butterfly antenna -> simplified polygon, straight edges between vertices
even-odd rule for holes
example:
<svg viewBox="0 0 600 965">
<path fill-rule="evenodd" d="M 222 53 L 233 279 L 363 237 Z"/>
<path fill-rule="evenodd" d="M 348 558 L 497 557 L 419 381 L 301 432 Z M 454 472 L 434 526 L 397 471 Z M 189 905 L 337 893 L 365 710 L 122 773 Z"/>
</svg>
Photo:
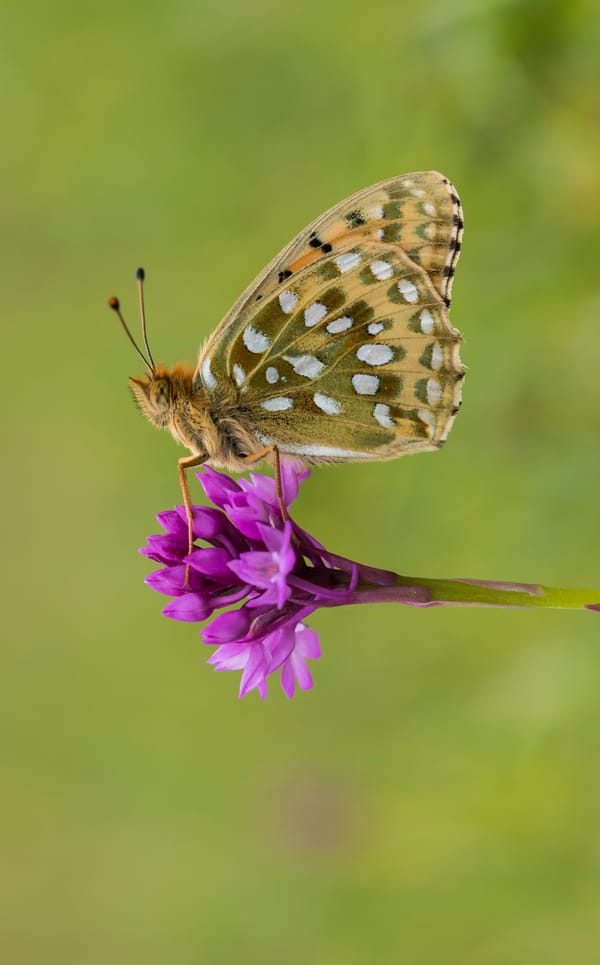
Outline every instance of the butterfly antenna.
<svg viewBox="0 0 600 965">
<path fill-rule="evenodd" d="M 143 339 L 147 354 L 151 364 L 152 370 L 154 370 L 155 366 L 151 351 L 150 350 L 147 337 L 144 301 L 143 285 L 145 278 L 145 270 L 141 267 L 136 270 L 136 280 L 138 289 L 140 313 L 141 317 Z"/>
<path fill-rule="evenodd" d="M 120 322 L 122 327 L 137 353 L 150 373 L 153 374 L 155 369 L 153 363 L 151 364 L 140 349 L 132 335 L 129 328 L 126 323 L 122 314 L 119 301 L 115 296 L 111 296 L 108 300 L 108 305 L 116 314 Z"/>
</svg>

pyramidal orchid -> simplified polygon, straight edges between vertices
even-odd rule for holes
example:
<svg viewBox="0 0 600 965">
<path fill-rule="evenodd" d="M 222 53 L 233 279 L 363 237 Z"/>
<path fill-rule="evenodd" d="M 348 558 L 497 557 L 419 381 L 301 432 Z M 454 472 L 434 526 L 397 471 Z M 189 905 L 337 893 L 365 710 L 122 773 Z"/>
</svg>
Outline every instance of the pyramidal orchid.
<svg viewBox="0 0 600 965">
<path fill-rule="evenodd" d="M 150 536 L 140 552 L 161 566 L 146 577 L 146 583 L 155 590 L 172 598 L 163 611 L 168 618 L 188 622 L 208 622 L 201 631 L 202 642 L 216 648 L 207 661 L 218 671 L 241 670 L 240 698 L 255 688 L 264 699 L 267 692 L 267 678 L 280 670 L 280 683 L 287 697 L 293 697 L 296 686 L 305 691 L 313 686 L 308 662 L 321 656 L 317 634 L 306 622 L 316 609 L 365 603 L 392 602 L 424 608 L 441 605 L 580 608 L 600 612 L 600 591 L 551 588 L 540 585 L 472 580 L 443 580 L 407 577 L 352 561 L 327 551 L 319 542 L 289 517 L 289 510 L 309 472 L 285 461 L 282 465 L 282 487 L 287 519 L 282 516 L 273 478 L 254 473 L 237 481 L 205 465 L 197 475 L 211 506 L 193 506 L 194 551 L 188 555 L 188 528 L 183 505 L 157 516 L 164 533 Z"/>
</svg>

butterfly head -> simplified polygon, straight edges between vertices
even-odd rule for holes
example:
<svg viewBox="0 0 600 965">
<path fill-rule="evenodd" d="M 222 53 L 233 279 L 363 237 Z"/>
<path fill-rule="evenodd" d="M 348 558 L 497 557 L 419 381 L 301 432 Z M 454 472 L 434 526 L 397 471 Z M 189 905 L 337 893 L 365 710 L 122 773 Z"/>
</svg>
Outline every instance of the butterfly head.
<svg viewBox="0 0 600 965">
<path fill-rule="evenodd" d="M 129 377 L 129 384 L 135 400 L 144 416 L 155 426 L 165 428 L 169 426 L 173 397 L 171 381 L 166 373 L 160 375 L 155 371 L 146 376 L 138 378 Z"/>
<path fill-rule="evenodd" d="M 178 364 L 169 369 L 162 365 L 157 366 L 145 376 L 129 379 L 129 384 L 138 407 L 147 420 L 156 427 L 167 429 L 176 441 L 190 449 L 193 454 L 205 454 L 211 457 L 223 457 L 221 441 L 207 402 L 206 396 L 202 389 L 194 385 L 194 368 L 184 364 Z"/>
<path fill-rule="evenodd" d="M 116 314 L 124 331 L 147 370 L 147 374 L 141 377 L 128 379 L 134 398 L 142 413 L 153 425 L 163 428 L 169 428 L 178 439 L 188 444 L 181 430 L 182 416 L 193 393 L 193 369 L 184 365 L 177 365 L 169 370 L 163 365 L 155 364 L 147 339 L 143 284 L 145 276 L 144 270 L 140 267 L 136 273 L 144 350 L 136 342 L 121 312 L 119 300 L 113 296 L 109 299 L 109 306 Z"/>
<path fill-rule="evenodd" d="M 135 400 L 144 416 L 154 425 L 161 428 L 169 428 L 177 419 L 177 412 L 179 408 L 192 394 L 192 370 L 189 366 L 178 365 L 169 370 L 162 364 L 154 368 L 145 376 L 129 379 L 129 384 Z"/>
</svg>

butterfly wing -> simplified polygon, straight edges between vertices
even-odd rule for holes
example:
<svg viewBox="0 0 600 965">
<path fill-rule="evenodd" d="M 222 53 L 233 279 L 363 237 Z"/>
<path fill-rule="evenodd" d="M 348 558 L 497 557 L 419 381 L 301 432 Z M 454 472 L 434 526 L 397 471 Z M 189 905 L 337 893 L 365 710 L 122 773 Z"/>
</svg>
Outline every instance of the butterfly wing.
<svg viewBox="0 0 600 965">
<path fill-rule="evenodd" d="M 433 171 L 391 179 L 346 199 L 307 227 L 264 271 L 239 299 L 210 339 L 201 356 L 195 378 L 211 391 L 224 379 L 238 386 L 240 414 L 261 445 L 276 443 L 281 451 L 302 455 L 310 462 L 325 459 L 385 459 L 410 451 L 435 448 L 444 442 L 458 408 L 463 371 L 458 354 L 459 336 L 447 319 L 452 279 L 460 248 L 463 221 L 457 194 L 447 180 Z"/>
<path fill-rule="evenodd" d="M 362 190 L 338 203 L 305 228 L 283 249 L 243 293 L 220 324 L 226 326 L 258 297 L 263 297 L 273 291 L 301 268 L 318 260 L 351 234 L 354 239 L 379 240 L 397 245 L 429 274 L 436 289 L 449 307 L 454 270 L 460 251 L 463 227 L 462 209 L 457 192 L 447 178 L 437 171 L 413 173 L 392 178 Z"/>
</svg>

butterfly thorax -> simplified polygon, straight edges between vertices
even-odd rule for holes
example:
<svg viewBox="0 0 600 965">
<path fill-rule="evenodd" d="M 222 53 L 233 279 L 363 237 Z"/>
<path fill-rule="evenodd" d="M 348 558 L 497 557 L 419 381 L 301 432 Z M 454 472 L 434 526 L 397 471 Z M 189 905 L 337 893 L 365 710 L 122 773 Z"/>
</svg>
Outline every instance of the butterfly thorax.
<svg viewBox="0 0 600 965">
<path fill-rule="evenodd" d="M 244 469 L 244 457 L 255 452 L 259 447 L 255 438 L 242 424 L 235 391 L 228 393 L 225 388 L 217 399 L 213 393 L 209 396 L 202 385 L 194 384 L 194 370 L 189 366 L 180 364 L 168 369 L 162 365 L 156 367 L 152 374 L 141 378 L 130 378 L 129 382 L 135 398 L 143 415 L 155 426 L 167 429 L 176 441 L 187 447 L 193 454 L 204 455 L 211 463 L 231 469 Z"/>
</svg>

